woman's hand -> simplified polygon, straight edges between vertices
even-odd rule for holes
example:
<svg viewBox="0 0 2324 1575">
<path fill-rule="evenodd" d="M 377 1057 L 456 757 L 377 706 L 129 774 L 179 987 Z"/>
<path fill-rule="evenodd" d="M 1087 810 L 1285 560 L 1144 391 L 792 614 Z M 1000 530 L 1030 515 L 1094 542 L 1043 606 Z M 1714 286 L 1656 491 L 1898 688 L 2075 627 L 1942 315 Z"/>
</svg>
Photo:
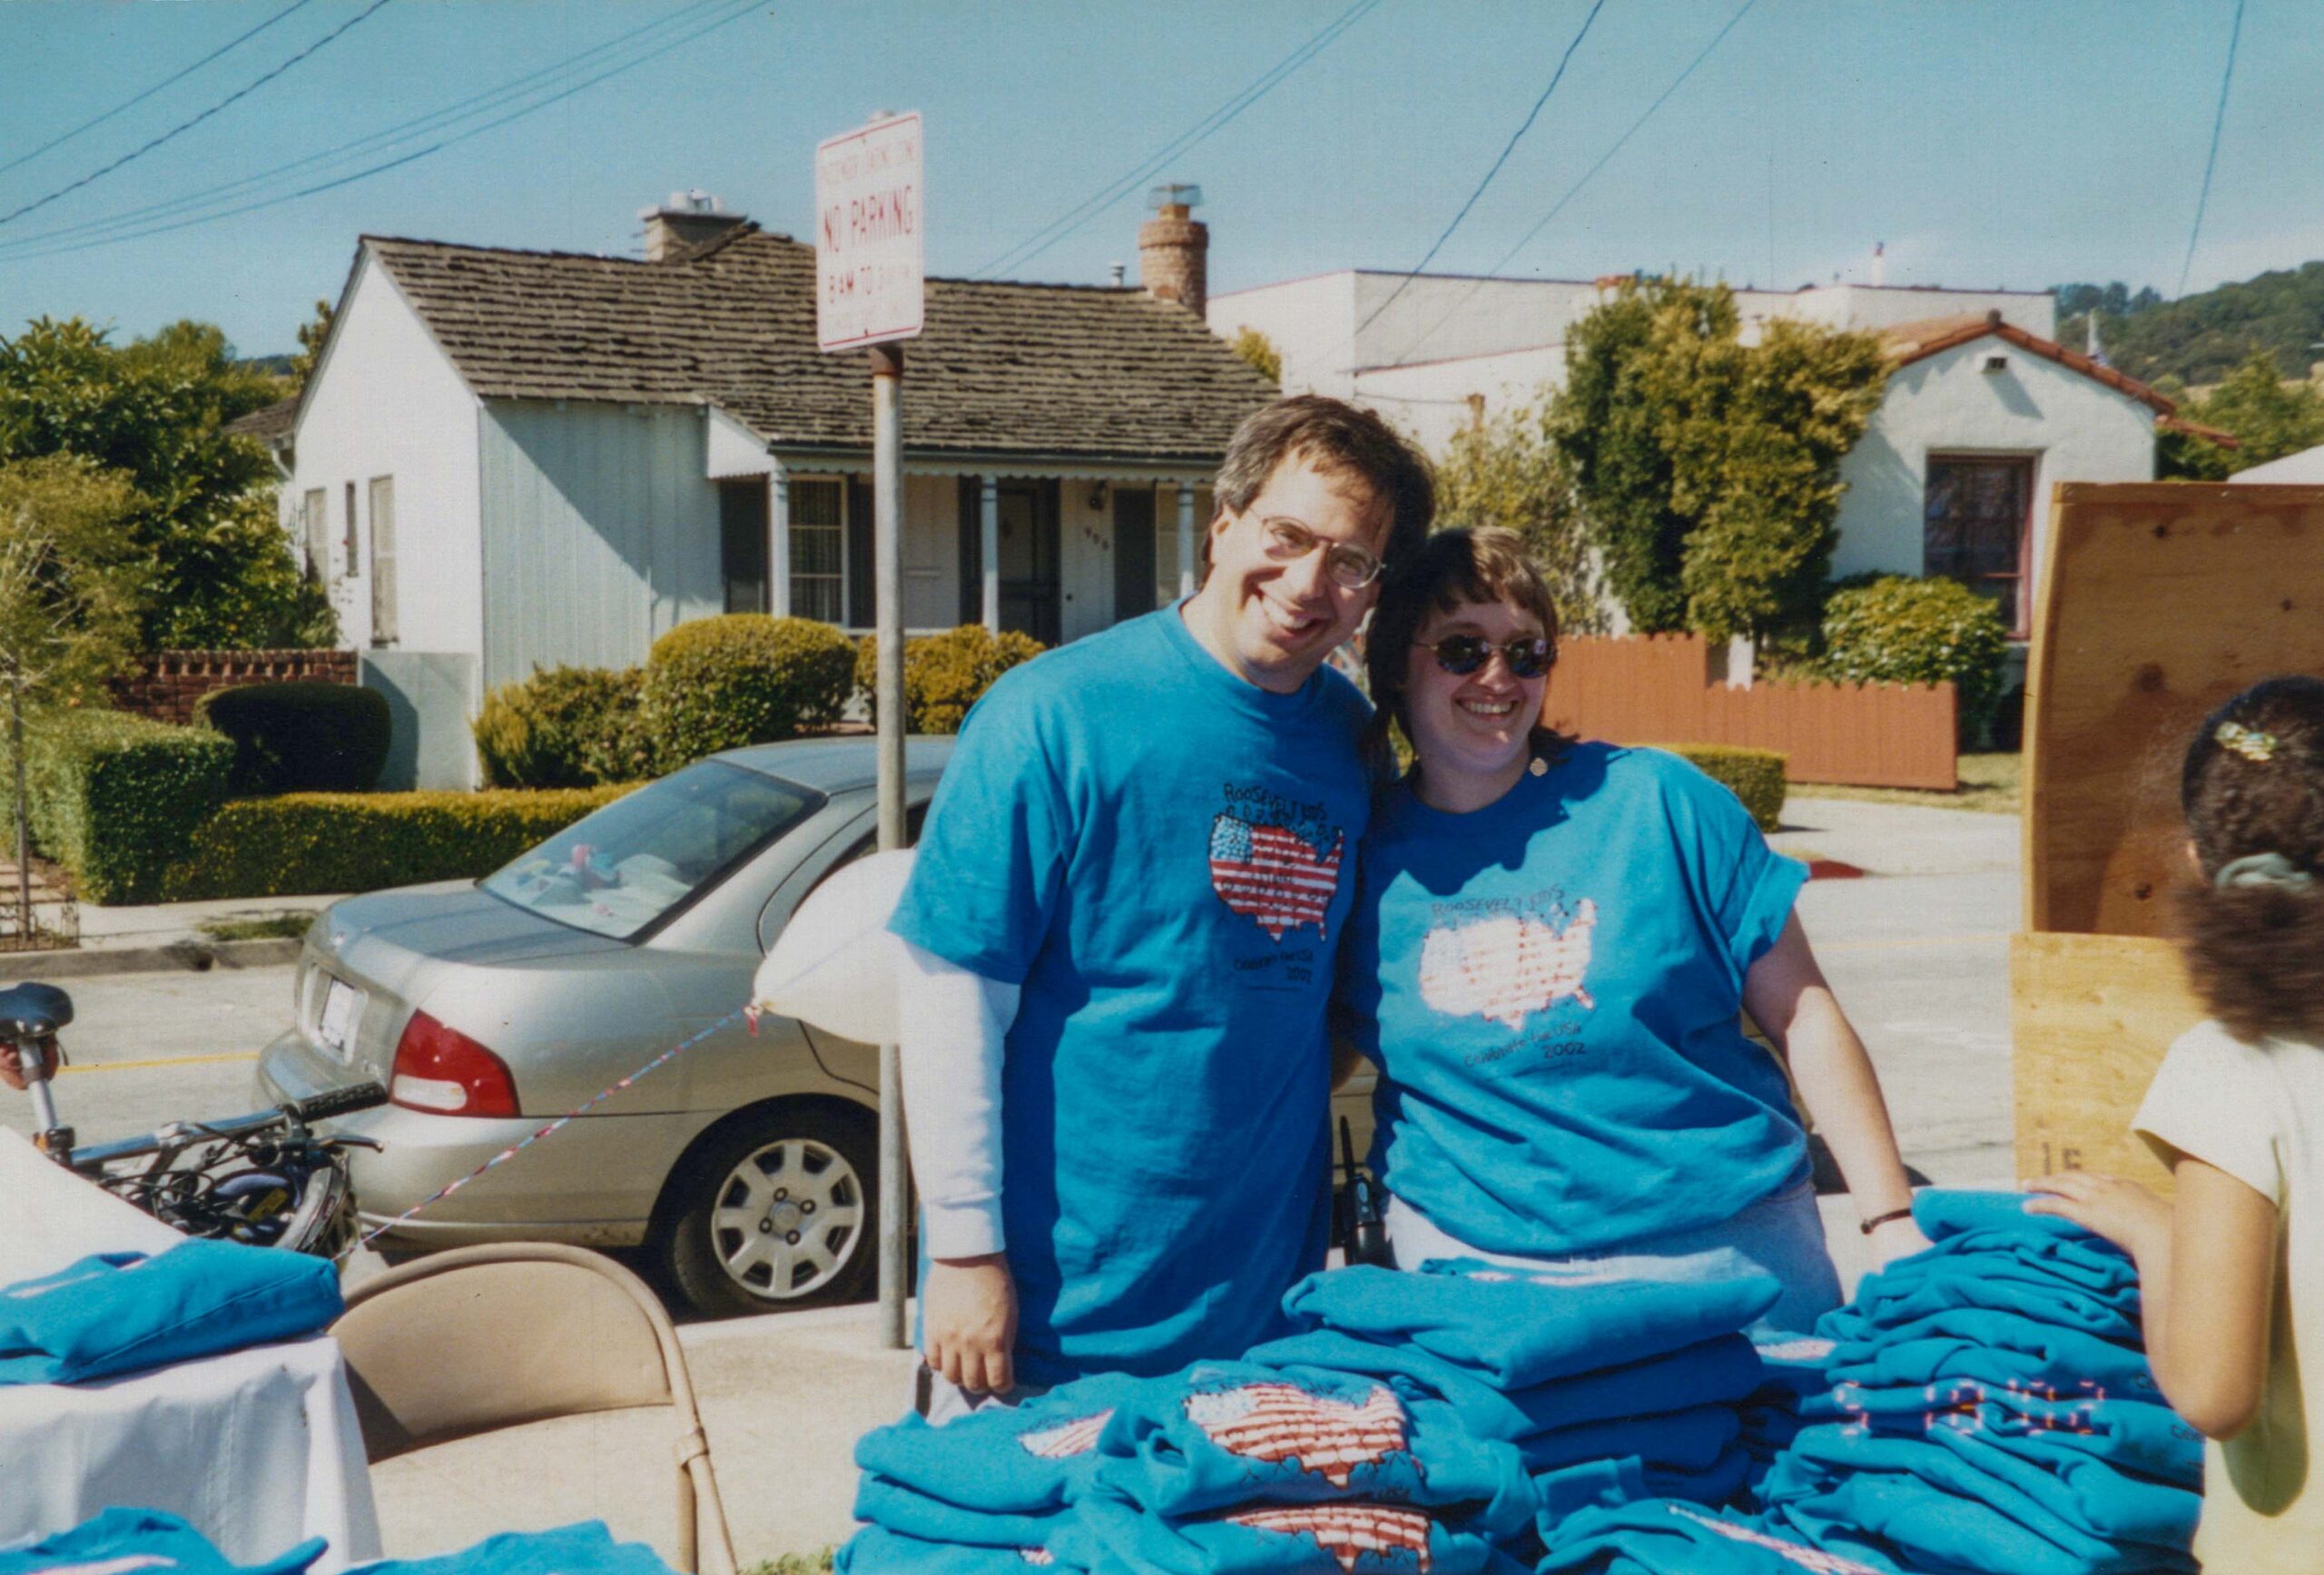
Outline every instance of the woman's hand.
<svg viewBox="0 0 2324 1575">
<path fill-rule="evenodd" d="M 19 1053 L 13 1044 L 0 1044 L 0 1083 L 16 1091 L 25 1091 L 27 1083 L 20 1066 Z M 54 1078 L 59 1065 L 61 1054 L 57 1039 L 52 1035 L 38 1041 L 43 1078 Z"/>
<path fill-rule="evenodd" d="M 2026 1213 L 2063 1216 L 2116 1244 L 2142 1262 L 2170 1244 L 2172 1206 L 2141 1184 L 2102 1174 L 2074 1170 L 2033 1179 L 2025 1183 L 2027 1190 L 2042 1195 L 2025 1205 Z"/>
<path fill-rule="evenodd" d="M 1901 1259 L 1928 1249 L 1932 1245 L 1908 1214 L 1876 1226 L 1868 1235 L 1868 1244 L 1876 1267 L 1884 1267 Z"/>
</svg>

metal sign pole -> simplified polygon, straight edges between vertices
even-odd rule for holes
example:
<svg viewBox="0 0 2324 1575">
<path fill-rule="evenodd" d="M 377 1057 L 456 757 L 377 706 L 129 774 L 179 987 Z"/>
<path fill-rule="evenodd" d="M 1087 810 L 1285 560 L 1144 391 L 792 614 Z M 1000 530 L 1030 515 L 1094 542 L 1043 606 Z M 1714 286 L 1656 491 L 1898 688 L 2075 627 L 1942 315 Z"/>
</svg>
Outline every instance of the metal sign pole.
<svg viewBox="0 0 2324 1575">
<path fill-rule="evenodd" d="M 883 851 L 905 846 L 905 724 L 903 688 L 903 629 L 900 546 L 902 347 L 898 341 L 872 349 L 873 413 L 873 495 L 879 846 Z M 884 1343 L 892 1349 L 906 1347 L 905 1293 L 910 1269 L 906 1254 L 906 1196 L 908 1187 L 899 1046 L 881 1046 L 879 1312 Z"/>
</svg>

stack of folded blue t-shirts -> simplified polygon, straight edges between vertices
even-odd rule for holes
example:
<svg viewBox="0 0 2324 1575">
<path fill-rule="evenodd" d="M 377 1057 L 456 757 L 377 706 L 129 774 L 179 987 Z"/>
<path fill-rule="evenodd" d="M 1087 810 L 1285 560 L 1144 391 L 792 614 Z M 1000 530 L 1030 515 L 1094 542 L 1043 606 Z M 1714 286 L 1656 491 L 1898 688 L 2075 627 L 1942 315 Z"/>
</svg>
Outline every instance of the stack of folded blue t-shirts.
<svg viewBox="0 0 2324 1575">
<path fill-rule="evenodd" d="M 1246 1363 L 1204 1363 L 1163 1378 L 1095 1377 L 1061 1386 L 1018 1408 L 986 1410 L 934 1428 L 914 1417 L 864 1437 L 856 1453 L 863 1473 L 855 1512 L 869 1526 L 841 1551 L 841 1569 L 854 1573 L 1000 1570 L 1029 1561 L 1094 1572 L 1277 1572 L 1287 1575 L 1423 1568 L 1447 1575 L 1501 1568 L 1492 1545 L 1530 1525 L 1536 1501 L 1514 1449 L 1473 1436 L 1452 1411 L 1420 1412 L 1378 1380 L 1323 1372 L 1294 1373 Z"/>
<path fill-rule="evenodd" d="M 1779 1296 L 1777 1284 L 1762 1275 L 1696 1283 L 1600 1278 L 1556 1271 L 1516 1271 L 1471 1260 L 1432 1261 L 1418 1275 L 1363 1266 L 1309 1277 L 1286 1296 L 1285 1310 L 1313 1328 L 1253 1350 L 1250 1361 L 1296 1372 L 1335 1372 L 1386 1379 L 1419 1413 L 1449 1410 L 1477 1437 L 1514 1444 L 1533 1479 L 1546 1524 L 1584 1506 L 1663 1496 L 1718 1504 L 1736 1494 L 1750 1464 L 1739 1443 L 1738 1404 L 1761 1384 L 1761 1363 L 1742 1331 Z"/>
<path fill-rule="evenodd" d="M 1924 1192 L 1914 1211 L 1933 1248 L 1866 1278 L 1851 1304 L 1819 1320 L 1816 1334 L 1831 1341 L 1819 1385 L 1799 1384 L 1798 1432 L 1777 1450 L 1760 1487 L 1767 1527 L 1837 1551 L 1881 1556 L 1926 1570 L 2055 1575 L 2192 1570 L 2189 1548 L 2200 1507 L 2201 1442 L 2162 1402 L 2142 1347 L 2135 1266 L 2112 1245 L 2056 1216 L 2025 1215 L 2017 1193 Z"/>
<path fill-rule="evenodd" d="M 92 1255 L 54 1274 L 0 1288 L 0 1383 L 77 1383 L 312 1333 L 334 1321 L 343 1307 L 336 1269 L 329 1261 L 277 1250 L 216 1241 L 189 1240 L 153 1255 L 134 1253 Z"/>
<path fill-rule="evenodd" d="M 278 1556 L 255 1564 L 235 1565 L 187 1521 L 164 1511 L 113 1507 L 71 1530 L 15 1550 L 0 1551 L 0 1575 L 95 1575 L 101 1571 L 140 1571 L 143 1575 L 301 1575 L 327 1550 L 324 1538 L 311 1538 Z M 544 1531 L 501 1534 L 455 1553 L 420 1560 L 384 1560 L 355 1567 L 350 1575 L 671 1575 L 667 1565 L 645 1544 L 615 1542 L 603 1521 L 587 1521 Z"/>
<path fill-rule="evenodd" d="M 1734 1509 L 1718 1509 L 1671 1500 L 1650 1500 L 1614 1508 L 1590 1508 L 1574 1514 L 1560 1527 L 1557 1540 L 1537 1566 L 1537 1575 L 1914 1575 L 1877 1553 L 1841 1554 L 1809 1543 L 1785 1530 L 1770 1530 L 1760 1519 Z"/>
</svg>

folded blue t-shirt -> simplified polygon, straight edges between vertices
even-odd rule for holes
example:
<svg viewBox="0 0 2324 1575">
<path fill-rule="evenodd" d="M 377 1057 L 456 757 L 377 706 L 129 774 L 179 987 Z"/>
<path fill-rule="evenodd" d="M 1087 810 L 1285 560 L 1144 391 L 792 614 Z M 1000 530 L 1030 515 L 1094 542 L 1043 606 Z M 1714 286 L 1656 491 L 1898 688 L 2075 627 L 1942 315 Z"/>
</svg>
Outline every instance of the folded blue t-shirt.
<svg viewBox="0 0 2324 1575">
<path fill-rule="evenodd" d="M 1364 1265 L 1313 1275 L 1291 1288 L 1285 1309 L 1304 1325 L 1334 1329 L 1382 1344 L 1408 1341 L 1509 1391 L 1679 1351 L 1746 1328 L 1780 1297 L 1779 1283 L 1764 1274 L 1697 1282 L 1596 1279 L 1506 1268 L 1469 1259 L 1433 1262 L 1420 1274 Z"/>
<path fill-rule="evenodd" d="M 134 1253 L 93 1255 L 49 1275 L 0 1288 L 0 1383 L 76 1383 L 310 1334 L 328 1326 L 344 1308 L 336 1269 L 331 1262 L 299 1254 L 218 1241 L 188 1240 L 151 1256 Z"/>
<path fill-rule="evenodd" d="M 1934 1383 L 1951 1379 L 1972 1379 L 2004 1386 L 2014 1383 L 2065 1398 L 2112 1396 L 2153 1401 L 2159 1393 L 2143 1351 L 2071 1329 L 2042 1324 L 2017 1315 L 1974 1308 L 1953 1308 L 1898 1327 L 1877 1330 L 1868 1339 L 1837 1344 L 1826 1368 L 1833 1382 L 1879 1387 Z"/>
<path fill-rule="evenodd" d="M 1036 1567 L 1067 1575 L 1083 1575 L 1089 1566 L 1072 1556 L 1076 1545 L 1061 1534 L 1057 1544 L 1000 1547 L 931 1541 L 900 1533 L 875 1523 L 862 1527 L 837 1550 L 833 1565 L 835 1575 L 1026 1575 Z M 1061 1533 L 1065 1518 L 1059 1518 Z"/>
<path fill-rule="evenodd" d="M 1293 1504 L 1256 1504 L 1201 1517 L 1168 1521 L 1099 1490 L 1076 1506 L 1077 1532 L 1102 1553 L 1088 1563 L 1098 1575 L 1522 1575 L 1521 1568 L 1500 1553 L 1483 1531 L 1437 1518 L 1424 1508 L 1362 1499 Z"/>
<path fill-rule="evenodd" d="M 2183 1488 L 2201 1489 L 2203 1453 L 2201 1435 L 2164 1404 L 2116 1398 L 2052 1399 L 2031 1393 L 1972 1383 L 1874 1390 L 1848 1384 L 1802 1399 L 1796 1414 L 1805 1422 L 1854 1422 L 1881 1432 L 1919 1434 L 1939 1425 L 1964 1428 L 2005 1447 L 2043 1455 L 2062 1452 L 2100 1459 L 2120 1469 Z"/>
<path fill-rule="evenodd" d="M 616 1541 L 604 1521 L 593 1521 L 540 1531 L 508 1532 L 489 1537 L 462 1550 L 426 1559 L 383 1560 L 358 1567 L 350 1575 L 672 1575 L 667 1564 L 646 1544 Z"/>
<path fill-rule="evenodd" d="M 1846 1559 L 1735 1511 L 1708 1510 L 1693 1503 L 1648 1501 L 1573 1514 L 1557 1527 L 1538 1570 L 1541 1575 L 1899 1575 L 1905 1567 L 1868 1550 Z"/>
<path fill-rule="evenodd" d="M 324 1538 L 310 1538 L 274 1558 L 251 1565 L 235 1565 L 183 1518 L 160 1511 L 113 1506 L 77 1526 L 18 1549 L 0 1551 L 0 1575 L 40 1575 L 64 1568 L 112 1567 L 147 1575 L 300 1575 L 327 1550 Z"/>
</svg>

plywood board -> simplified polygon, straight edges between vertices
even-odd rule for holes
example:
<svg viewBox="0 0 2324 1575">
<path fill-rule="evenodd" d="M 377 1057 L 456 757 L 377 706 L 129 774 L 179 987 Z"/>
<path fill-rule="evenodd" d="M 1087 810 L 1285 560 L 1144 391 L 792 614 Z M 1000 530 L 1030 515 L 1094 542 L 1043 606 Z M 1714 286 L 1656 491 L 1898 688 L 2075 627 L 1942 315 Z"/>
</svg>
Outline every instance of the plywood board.
<svg viewBox="0 0 2324 1575">
<path fill-rule="evenodd" d="M 2176 780 L 2180 757 L 2197 724 L 2212 708 L 2257 679 L 2282 673 L 2324 674 L 2324 487 L 2066 483 L 2056 487 L 2029 662 L 2025 775 L 2025 929 L 2151 937 L 2164 932 L 2170 891 L 2185 865 Z"/>
<path fill-rule="evenodd" d="M 2124 1176 L 2168 1191 L 2170 1175 L 2128 1127 L 2170 1043 L 2207 1015 L 2193 994 L 2171 942 L 2152 938 L 2020 933 L 2012 938 L 2012 982 L 2016 1166 L 2021 1177 L 2078 1168 Z"/>
</svg>

